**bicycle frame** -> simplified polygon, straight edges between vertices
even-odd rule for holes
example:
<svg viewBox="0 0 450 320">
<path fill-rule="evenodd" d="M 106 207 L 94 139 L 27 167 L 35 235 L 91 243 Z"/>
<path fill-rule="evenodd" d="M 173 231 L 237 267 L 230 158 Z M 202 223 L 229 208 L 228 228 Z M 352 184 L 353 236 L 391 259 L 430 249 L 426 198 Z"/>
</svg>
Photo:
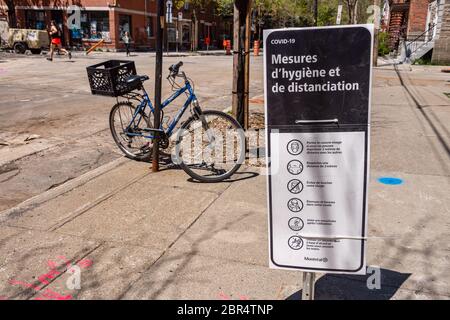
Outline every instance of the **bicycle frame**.
<svg viewBox="0 0 450 320">
<path fill-rule="evenodd" d="M 164 131 L 164 132 L 168 138 L 172 135 L 174 129 L 182 116 L 192 101 L 196 100 L 195 94 L 189 81 L 186 81 L 184 86 L 176 91 L 169 97 L 161 103 L 161 111 L 181 95 L 187 91 L 189 92 L 189 96 L 182 107 L 177 113 L 173 120 L 169 125 L 166 131 L 162 128 L 162 122 L 159 129 Z M 134 124 L 137 117 L 139 117 L 137 124 L 138 126 L 142 118 L 142 112 L 146 107 L 148 105 L 152 113 L 154 113 L 154 108 L 148 95 L 145 89 L 143 87 L 143 99 L 136 109 L 130 123 L 127 127 L 126 131 Z M 156 137 L 153 135 L 145 135 L 141 133 L 131 133 L 127 132 L 127 135 L 132 136 L 141 136 L 145 138 L 152 139 Z"/>
</svg>

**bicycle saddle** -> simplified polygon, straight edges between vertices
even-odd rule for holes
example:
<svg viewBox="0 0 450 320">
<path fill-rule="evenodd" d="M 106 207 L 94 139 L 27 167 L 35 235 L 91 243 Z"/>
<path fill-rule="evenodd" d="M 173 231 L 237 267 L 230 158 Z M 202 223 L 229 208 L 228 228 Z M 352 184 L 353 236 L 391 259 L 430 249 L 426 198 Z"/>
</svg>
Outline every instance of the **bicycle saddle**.
<svg viewBox="0 0 450 320">
<path fill-rule="evenodd" d="M 139 75 L 132 75 L 126 79 L 126 83 L 131 84 L 138 81 L 141 82 L 145 82 L 143 81 L 149 80 L 149 77 L 146 75 L 141 76 Z"/>
</svg>

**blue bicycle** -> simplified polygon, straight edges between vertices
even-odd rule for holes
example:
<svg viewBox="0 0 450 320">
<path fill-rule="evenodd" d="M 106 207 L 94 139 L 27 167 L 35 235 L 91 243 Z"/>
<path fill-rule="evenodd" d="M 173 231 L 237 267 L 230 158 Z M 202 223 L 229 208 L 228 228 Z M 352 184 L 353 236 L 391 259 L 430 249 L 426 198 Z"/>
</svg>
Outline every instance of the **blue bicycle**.
<svg viewBox="0 0 450 320">
<path fill-rule="evenodd" d="M 218 182 L 228 178 L 237 171 L 245 159 L 245 138 L 242 127 L 234 118 L 224 112 L 212 110 L 202 110 L 195 94 L 192 81 L 180 69 L 184 63 L 180 62 L 169 67 L 170 74 L 167 78 L 172 87 L 173 94 L 161 103 L 161 128 L 153 128 L 154 108 L 142 83 L 150 78 L 147 76 L 133 75 L 125 79 L 127 86 L 138 89 L 122 95 L 127 101 L 121 101 L 114 105 L 110 113 L 110 129 L 115 142 L 127 157 L 138 160 L 146 160 L 151 157 L 154 139 L 158 136 L 160 149 L 167 149 L 172 146 L 171 154 L 173 162 L 179 165 L 192 178 L 202 182 Z M 164 108 L 183 94 L 187 95 L 186 100 L 171 122 L 165 121 Z M 191 116 L 177 129 L 177 125 L 185 112 L 189 108 Z M 182 79 L 181 85 L 177 81 L 177 77 Z"/>
</svg>

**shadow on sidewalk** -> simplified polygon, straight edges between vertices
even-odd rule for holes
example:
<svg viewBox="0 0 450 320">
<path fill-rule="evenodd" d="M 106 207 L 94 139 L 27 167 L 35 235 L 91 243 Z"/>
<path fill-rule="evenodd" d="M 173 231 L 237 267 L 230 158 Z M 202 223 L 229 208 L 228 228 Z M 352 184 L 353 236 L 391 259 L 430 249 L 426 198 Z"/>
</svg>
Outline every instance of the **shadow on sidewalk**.
<svg viewBox="0 0 450 320">
<path fill-rule="evenodd" d="M 441 122 L 442 120 L 441 118 L 434 114 L 433 110 L 429 109 L 427 111 L 423 110 L 428 106 L 420 104 L 419 99 L 425 102 L 425 100 L 416 89 L 413 93 L 413 88 L 406 83 L 405 82 L 404 78 L 408 78 L 406 79 L 409 80 L 407 74 L 403 76 L 395 64 L 395 71 L 403 88 L 404 88 L 414 103 L 416 108 L 420 113 L 425 121 L 430 127 L 441 145 L 446 152 L 447 156 L 450 156 L 450 146 L 446 143 L 445 135 L 448 135 L 449 133 L 445 124 Z M 444 135 L 440 132 L 439 127 L 444 133 Z M 440 156 L 439 152 L 437 152 L 437 156 Z M 418 120 L 422 122 L 420 118 Z"/>
<path fill-rule="evenodd" d="M 367 281 L 371 274 L 365 275 L 339 275 L 327 274 L 316 281 L 315 288 L 315 300 L 387 300 L 391 299 L 404 282 L 408 279 L 411 274 L 398 272 L 387 269 L 381 269 L 381 282 L 380 289 L 369 289 L 367 286 Z M 300 300 L 302 295 L 302 289 L 287 297 L 287 300 Z M 368 283 L 372 283 L 370 279 Z"/>
<path fill-rule="evenodd" d="M 243 171 L 237 171 L 231 176 L 232 177 L 216 183 L 225 183 L 241 181 L 257 177 L 258 175 L 259 177 L 259 173 L 255 172 Z M 203 182 L 197 181 L 191 178 L 187 179 L 187 181 L 194 183 L 205 183 Z"/>
<path fill-rule="evenodd" d="M 249 168 L 243 168 L 241 167 L 238 171 L 233 174 L 231 178 L 215 183 L 227 183 L 241 181 L 249 179 L 254 178 L 260 175 L 258 172 L 248 171 Z M 171 158 L 169 154 L 162 152 L 159 157 L 160 171 L 171 170 L 179 170 L 184 172 L 177 164 L 173 163 Z M 187 181 L 193 183 L 206 183 L 199 181 L 195 180 L 192 178 L 188 178 Z M 147 159 L 146 162 L 150 163 L 152 162 L 151 157 L 148 161 Z"/>
</svg>

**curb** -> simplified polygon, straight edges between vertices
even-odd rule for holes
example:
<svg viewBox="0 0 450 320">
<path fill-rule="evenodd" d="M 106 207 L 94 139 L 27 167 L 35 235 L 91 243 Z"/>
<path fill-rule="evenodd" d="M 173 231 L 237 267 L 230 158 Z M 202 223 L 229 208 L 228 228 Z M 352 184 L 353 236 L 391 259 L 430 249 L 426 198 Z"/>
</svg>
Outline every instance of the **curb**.
<svg viewBox="0 0 450 320">
<path fill-rule="evenodd" d="M 26 200 L 14 207 L 0 212 L 0 223 L 8 219 L 19 215 L 44 203 L 85 184 L 93 179 L 110 171 L 124 164 L 129 160 L 125 157 L 121 157 L 102 166 L 88 172 L 55 188 L 46 191 L 40 194 Z"/>
<path fill-rule="evenodd" d="M 5 155 L 0 155 L 0 167 L 16 161 L 18 161 L 24 158 L 53 148 L 59 146 L 65 142 L 61 140 L 41 140 L 40 142 L 38 139 L 36 143 L 31 143 L 27 145 L 26 144 L 11 148 L 11 147 L 7 146 L 4 150 L 11 151 Z M 19 155 L 16 154 L 19 153 Z"/>
</svg>

